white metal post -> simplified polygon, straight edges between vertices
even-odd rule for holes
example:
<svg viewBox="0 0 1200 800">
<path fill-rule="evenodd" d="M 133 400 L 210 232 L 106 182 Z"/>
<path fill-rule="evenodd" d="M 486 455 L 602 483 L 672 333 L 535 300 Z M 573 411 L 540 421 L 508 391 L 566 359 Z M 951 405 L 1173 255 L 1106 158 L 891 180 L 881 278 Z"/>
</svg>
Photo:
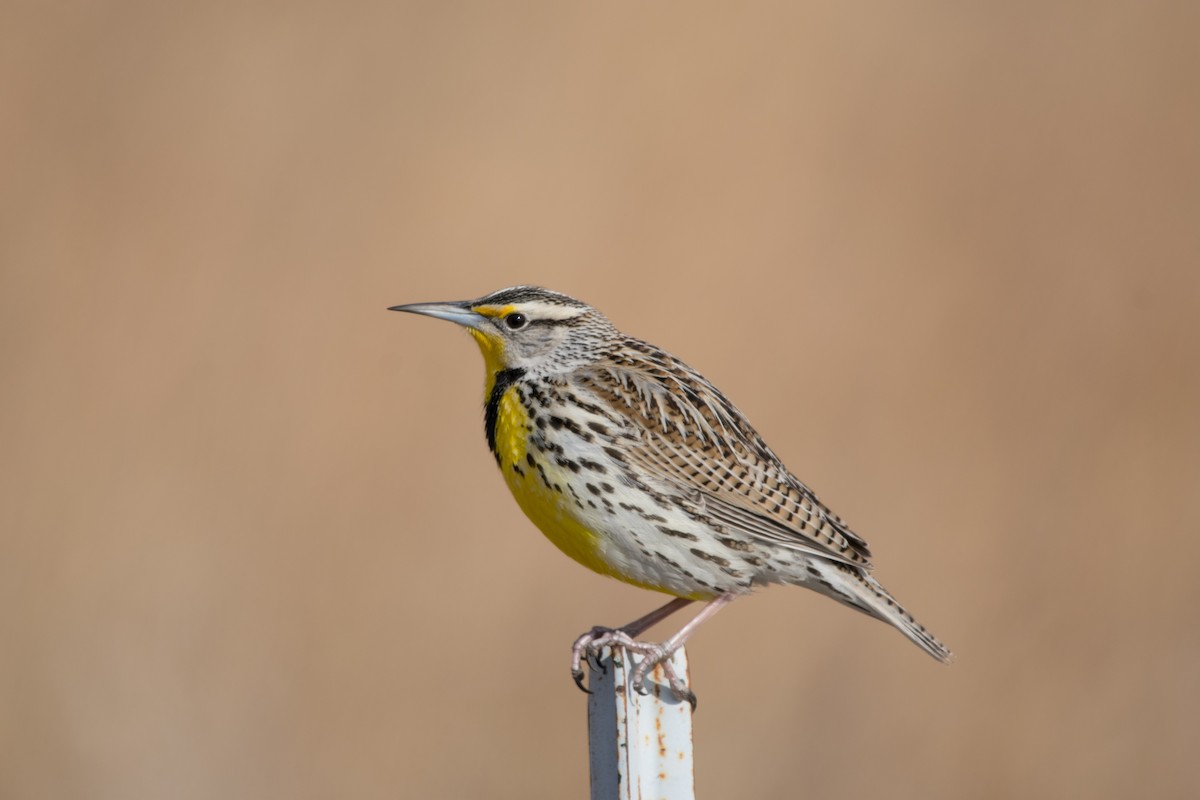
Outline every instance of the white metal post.
<svg viewBox="0 0 1200 800">
<path fill-rule="evenodd" d="M 591 789 L 591 800 L 694 800 L 694 773 L 691 705 L 675 698 L 660 666 L 648 675 L 645 685 L 649 693 L 641 696 L 630 687 L 630 678 L 640 658 L 621 648 L 606 651 L 599 664 L 591 663 L 588 710 Z M 671 659 L 675 672 L 690 683 L 685 650 L 681 647 Z"/>
</svg>

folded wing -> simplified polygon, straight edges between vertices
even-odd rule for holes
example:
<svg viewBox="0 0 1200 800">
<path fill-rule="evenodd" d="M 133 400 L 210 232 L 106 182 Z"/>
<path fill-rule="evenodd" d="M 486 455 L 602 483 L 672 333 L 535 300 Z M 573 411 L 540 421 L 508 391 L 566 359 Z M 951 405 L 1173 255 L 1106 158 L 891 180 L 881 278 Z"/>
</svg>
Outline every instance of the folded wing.
<svg viewBox="0 0 1200 800">
<path fill-rule="evenodd" d="M 637 342 L 577 377 L 586 388 L 600 396 L 624 419 L 626 439 L 621 450 L 629 465 L 653 480 L 674 487 L 685 506 L 729 529 L 776 545 L 814 554 L 856 567 L 870 569 L 868 544 L 825 507 L 811 490 L 793 476 L 728 400 L 703 377 L 673 357 Z"/>
</svg>

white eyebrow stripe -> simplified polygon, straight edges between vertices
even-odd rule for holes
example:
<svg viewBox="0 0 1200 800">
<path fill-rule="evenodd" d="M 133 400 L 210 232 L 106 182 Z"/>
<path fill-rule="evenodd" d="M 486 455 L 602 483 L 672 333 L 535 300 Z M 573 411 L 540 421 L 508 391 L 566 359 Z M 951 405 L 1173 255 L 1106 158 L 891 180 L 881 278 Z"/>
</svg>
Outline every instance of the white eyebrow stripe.
<svg viewBox="0 0 1200 800">
<path fill-rule="evenodd" d="M 575 318 L 585 313 L 588 309 L 538 301 L 531 301 L 512 304 L 513 309 L 525 314 L 532 319 L 555 320 L 565 320 Z"/>
</svg>

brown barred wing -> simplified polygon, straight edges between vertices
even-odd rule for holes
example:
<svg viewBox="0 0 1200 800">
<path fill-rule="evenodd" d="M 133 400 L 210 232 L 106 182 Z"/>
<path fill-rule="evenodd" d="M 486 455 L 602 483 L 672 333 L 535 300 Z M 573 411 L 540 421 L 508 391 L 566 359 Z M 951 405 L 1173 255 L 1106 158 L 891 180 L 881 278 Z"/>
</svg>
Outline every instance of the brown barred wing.
<svg viewBox="0 0 1200 800">
<path fill-rule="evenodd" d="M 789 472 L 741 414 L 718 390 L 692 369 L 660 350 L 647 355 L 635 349 L 622 349 L 603 362 L 576 376 L 582 386 L 610 405 L 627 423 L 626 436 L 617 450 L 631 467 L 676 489 L 676 497 L 684 507 L 724 528 L 726 532 L 813 554 L 868 570 L 870 554 L 867 543 L 830 512 L 816 496 Z"/>
</svg>

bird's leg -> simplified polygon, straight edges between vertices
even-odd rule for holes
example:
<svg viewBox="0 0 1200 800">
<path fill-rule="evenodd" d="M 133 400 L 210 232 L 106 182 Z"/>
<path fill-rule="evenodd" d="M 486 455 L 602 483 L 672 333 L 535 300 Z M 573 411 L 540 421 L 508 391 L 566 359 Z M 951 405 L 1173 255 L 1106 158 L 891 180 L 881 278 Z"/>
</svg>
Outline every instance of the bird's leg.
<svg viewBox="0 0 1200 800">
<path fill-rule="evenodd" d="M 619 628 L 631 636 L 635 637 L 639 635 L 676 612 L 691 604 L 693 600 L 685 598 L 675 598 L 663 606 Z"/>
<path fill-rule="evenodd" d="M 671 614 L 689 604 L 690 600 L 680 598 L 619 629 L 598 627 L 578 638 L 573 646 L 572 673 L 578 685 L 583 688 L 581 662 L 584 655 L 598 656 L 603 647 L 617 645 L 642 656 L 631 677 L 631 684 L 635 691 L 645 695 L 644 679 L 655 666 L 661 664 L 673 694 L 679 700 L 689 702 L 695 709 L 696 699 L 684 680 L 675 671 L 669 660 L 702 623 L 710 618 L 737 596 L 727 592 L 708 602 L 701 611 L 672 637 L 661 643 L 638 642 L 634 637 Z"/>
<path fill-rule="evenodd" d="M 640 644 L 634 638 L 654 625 L 693 602 L 685 598 L 676 598 L 646 615 L 616 629 L 600 626 L 596 626 L 576 639 L 572 648 L 572 677 L 581 690 L 588 692 L 583 683 L 584 674 L 582 668 L 582 659 L 593 656 L 598 659 L 603 647 L 617 645 L 636 650 Z"/>
<path fill-rule="evenodd" d="M 641 694 L 646 694 L 644 683 L 646 676 L 656 665 L 661 664 L 676 699 L 689 701 L 694 711 L 696 704 L 696 697 L 686 684 L 675 672 L 669 660 L 702 623 L 713 616 L 738 595 L 727 592 L 708 602 L 699 613 L 668 640 L 660 644 L 639 643 L 638 651 L 643 655 L 643 659 L 636 667 L 631 678 L 632 688 Z"/>
</svg>

